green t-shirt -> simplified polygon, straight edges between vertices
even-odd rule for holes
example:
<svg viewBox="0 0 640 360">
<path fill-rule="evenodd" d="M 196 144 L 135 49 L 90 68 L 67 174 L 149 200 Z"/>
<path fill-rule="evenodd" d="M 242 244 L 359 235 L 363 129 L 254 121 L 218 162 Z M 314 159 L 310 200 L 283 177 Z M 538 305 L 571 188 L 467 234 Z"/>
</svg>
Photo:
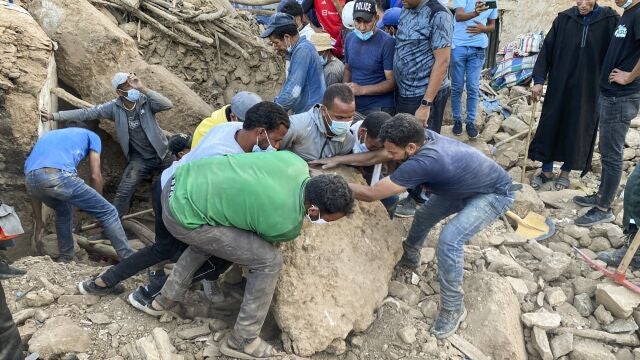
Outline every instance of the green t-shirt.
<svg viewBox="0 0 640 360">
<path fill-rule="evenodd" d="M 228 226 L 254 232 L 269 242 L 283 242 L 293 240 L 300 232 L 305 213 L 304 204 L 304 186 L 310 177 L 307 162 L 287 150 L 267 153 L 246 153 L 200 159 L 178 167 L 175 173 L 175 182 L 170 197 L 169 204 L 173 217 L 183 226 L 188 229 L 195 229 L 205 224 L 212 226 Z"/>
</svg>

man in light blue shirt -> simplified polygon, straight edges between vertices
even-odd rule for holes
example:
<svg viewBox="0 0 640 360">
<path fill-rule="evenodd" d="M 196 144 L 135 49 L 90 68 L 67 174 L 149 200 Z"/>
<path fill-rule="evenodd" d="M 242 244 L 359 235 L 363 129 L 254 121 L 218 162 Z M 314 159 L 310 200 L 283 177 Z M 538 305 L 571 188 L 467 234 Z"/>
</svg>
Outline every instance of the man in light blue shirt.
<svg viewBox="0 0 640 360">
<path fill-rule="evenodd" d="M 475 126 L 475 122 L 479 93 L 480 74 L 485 61 L 485 53 L 489 42 L 487 34 L 495 30 L 495 24 L 498 14 L 496 8 L 490 9 L 487 2 L 472 0 L 454 0 L 455 19 L 451 57 L 452 107 L 454 122 L 453 134 L 458 135 L 462 134 L 462 93 L 466 82 L 467 99 L 466 132 L 470 138 L 478 137 L 478 132 Z"/>
</svg>

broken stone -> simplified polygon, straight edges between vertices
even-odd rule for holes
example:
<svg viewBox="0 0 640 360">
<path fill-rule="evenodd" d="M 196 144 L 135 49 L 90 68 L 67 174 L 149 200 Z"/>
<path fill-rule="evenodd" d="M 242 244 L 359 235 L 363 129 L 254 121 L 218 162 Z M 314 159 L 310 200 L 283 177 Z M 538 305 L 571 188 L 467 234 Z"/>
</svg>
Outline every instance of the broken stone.
<svg viewBox="0 0 640 360">
<path fill-rule="evenodd" d="M 579 294 L 574 297 L 573 305 L 581 316 L 586 317 L 590 316 L 594 310 L 592 302 L 589 295 L 585 293 Z"/>
<path fill-rule="evenodd" d="M 594 312 L 595 317 L 599 323 L 604 325 L 609 324 L 614 321 L 614 319 L 611 313 L 605 309 L 603 305 L 599 305 Z"/>
<path fill-rule="evenodd" d="M 346 343 L 344 340 L 340 339 L 334 339 L 329 346 L 326 351 L 330 354 L 341 355 L 345 353 L 346 351 Z"/>
<path fill-rule="evenodd" d="M 18 332 L 19 332 L 22 344 L 28 344 L 29 341 L 32 337 L 37 331 L 38 329 L 37 325 L 35 321 L 31 319 L 30 319 L 25 322 L 23 326 L 18 327 Z"/>
<path fill-rule="evenodd" d="M 36 309 L 30 308 L 28 309 L 24 309 L 14 313 L 12 316 L 13 320 L 16 325 L 22 325 L 28 319 L 32 318 L 35 314 Z"/>
<path fill-rule="evenodd" d="M 533 327 L 532 336 L 532 340 L 534 348 L 538 351 L 538 353 L 543 360 L 554 360 L 553 356 L 545 330 L 538 327 Z"/>
<path fill-rule="evenodd" d="M 506 279 L 509 283 L 514 293 L 517 297 L 520 302 L 523 302 L 525 297 L 529 292 L 529 290 L 524 280 L 518 278 L 508 277 L 507 275 Z"/>
<path fill-rule="evenodd" d="M 573 349 L 573 344 L 574 338 L 572 333 L 564 333 L 556 336 L 551 340 L 550 345 L 554 358 L 557 359 L 561 357 L 570 353 Z"/>
<path fill-rule="evenodd" d="M 421 260 L 422 264 L 429 263 L 434 260 L 435 256 L 435 249 L 430 247 L 424 247 L 421 251 Z"/>
<path fill-rule="evenodd" d="M 500 235 L 505 238 L 504 239 L 503 245 L 510 246 L 516 246 L 525 244 L 528 240 L 523 236 L 515 232 L 507 232 Z"/>
<path fill-rule="evenodd" d="M 615 353 L 616 360 L 634 360 L 634 356 L 630 349 L 625 348 L 621 348 Z"/>
<path fill-rule="evenodd" d="M 88 332 L 84 329 L 76 325 L 71 319 L 64 317 L 55 317 L 48 320 L 43 327 L 36 332 L 28 343 L 30 352 L 37 352 L 43 357 L 64 354 L 70 352 L 77 352 L 75 353 L 85 352 L 89 350 L 91 339 Z"/>
<path fill-rule="evenodd" d="M 634 360 L 640 360 L 640 347 L 638 347 L 634 349 L 633 348 Z"/>
<path fill-rule="evenodd" d="M 416 340 L 417 329 L 416 328 L 411 326 L 408 326 L 398 330 L 397 333 L 398 337 L 405 343 L 407 344 L 411 344 L 415 342 Z"/>
<path fill-rule="evenodd" d="M 43 310 L 42 309 L 38 309 L 35 311 L 34 318 L 34 319 L 41 323 L 43 323 L 49 318 L 49 314 Z"/>
<path fill-rule="evenodd" d="M 433 319 L 437 315 L 438 311 L 438 305 L 435 301 L 431 300 L 425 300 L 419 304 L 420 309 L 422 313 L 426 318 Z"/>
<path fill-rule="evenodd" d="M 87 317 L 90 321 L 96 324 L 102 325 L 103 324 L 107 324 L 111 323 L 111 321 L 107 315 L 103 313 L 91 313 L 93 314 L 88 314 Z"/>
<path fill-rule="evenodd" d="M 570 304 L 566 302 L 556 307 L 556 311 L 561 317 L 561 322 L 563 326 L 574 327 L 588 327 L 590 324 L 588 320 L 582 317 L 575 307 Z"/>
<path fill-rule="evenodd" d="M 632 316 L 626 319 L 618 319 L 608 324 L 602 326 L 602 329 L 610 333 L 632 333 L 638 330 L 639 328 Z"/>
<path fill-rule="evenodd" d="M 542 278 L 546 281 L 551 281 L 556 279 L 562 275 L 566 270 L 571 263 L 571 259 L 567 255 L 560 253 L 554 253 L 542 259 L 540 266 L 540 274 Z"/>
<path fill-rule="evenodd" d="M 215 332 L 227 329 L 228 327 L 227 323 L 225 321 L 218 319 L 211 319 L 209 322 L 209 328 L 211 332 Z"/>
<path fill-rule="evenodd" d="M 350 341 L 351 345 L 357 348 L 361 348 L 364 344 L 364 338 L 361 336 L 353 336 Z"/>
<path fill-rule="evenodd" d="M 53 303 L 55 299 L 52 293 L 45 289 L 43 289 L 38 291 L 29 293 L 24 296 L 24 302 L 26 306 L 33 307 L 41 307 L 49 305 Z"/>
<path fill-rule="evenodd" d="M 58 303 L 62 305 L 95 305 L 99 301 L 100 297 L 95 295 L 63 295 L 58 299 Z"/>
<path fill-rule="evenodd" d="M 614 315 L 619 318 L 628 318 L 632 313 L 634 308 L 640 305 L 640 295 L 629 290 L 624 287 L 611 284 L 598 284 L 596 291 L 596 302 L 602 305 Z"/>
<path fill-rule="evenodd" d="M 180 331 L 177 333 L 178 337 L 184 340 L 192 340 L 196 338 L 210 334 L 211 332 L 208 325 L 206 326 L 202 326 L 194 328 L 185 329 Z"/>
<path fill-rule="evenodd" d="M 556 313 L 551 313 L 544 311 L 539 312 L 522 314 L 521 319 L 524 324 L 528 327 L 536 327 L 547 330 L 552 329 L 559 328 L 561 321 L 561 316 Z"/>
<path fill-rule="evenodd" d="M 596 237 L 598 238 L 594 238 L 588 248 L 596 253 L 607 250 L 611 248 L 611 245 L 607 239 L 603 237 Z"/>
<path fill-rule="evenodd" d="M 511 135 L 514 135 L 518 133 L 528 129 L 528 125 L 523 121 L 515 115 L 511 115 L 503 121 L 501 125 L 504 130 Z"/>
<path fill-rule="evenodd" d="M 541 260 L 548 256 L 552 255 L 554 252 L 545 246 L 534 240 L 531 240 L 524 245 L 524 249 L 536 258 L 536 259 Z"/>
<path fill-rule="evenodd" d="M 526 184 L 522 184 L 523 187 L 521 191 L 516 192 L 516 196 L 513 204 L 510 211 L 512 211 L 522 218 L 526 216 L 530 211 L 540 213 L 544 213 L 545 209 L 545 205 L 539 197 L 536 191 L 530 186 Z"/>
<path fill-rule="evenodd" d="M 635 129 L 629 129 L 629 130 L 626 135 L 625 139 L 625 143 L 628 147 L 633 148 L 640 146 L 640 133 Z"/>
<path fill-rule="evenodd" d="M 586 194 L 582 191 L 578 190 L 567 189 L 559 191 L 548 191 L 539 193 L 540 198 L 543 203 L 552 208 L 558 209 L 571 210 L 579 209 L 579 206 L 572 201 L 573 197 L 578 196 L 583 196 Z"/>
<path fill-rule="evenodd" d="M 561 288 L 557 287 L 549 287 L 544 290 L 544 291 L 547 301 L 550 305 L 554 307 L 559 305 L 563 303 L 567 300 L 567 298 L 565 294 Z"/>
<path fill-rule="evenodd" d="M 223 354 L 221 354 L 219 346 L 215 343 L 207 343 L 207 345 L 204 350 L 203 353 L 203 357 L 206 359 L 217 358 L 221 356 Z"/>
<path fill-rule="evenodd" d="M 590 296 L 596 295 L 595 293 L 597 282 L 594 280 L 581 277 L 573 279 L 572 283 L 573 283 L 575 294 L 586 294 Z"/>
<path fill-rule="evenodd" d="M 574 224 L 569 224 L 563 228 L 563 232 L 568 235 L 575 239 L 578 239 L 584 236 L 588 236 L 590 232 L 590 229 L 585 227 L 581 227 Z"/>
<path fill-rule="evenodd" d="M 601 343 L 589 340 L 574 340 L 574 348 L 569 357 L 572 360 L 616 360 L 615 356 L 608 350 Z"/>
<path fill-rule="evenodd" d="M 474 345 L 486 355 L 494 359 L 526 360 L 527 358 L 520 316 L 521 312 L 518 300 L 511 291 L 511 287 L 505 279 L 489 272 L 467 274 L 463 283 L 465 295 L 465 305 L 468 311 L 468 315 L 466 320 L 467 328 L 460 330 L 460 335 Z"/>
<path fill-rule="evenodd" d="M 488 271 L 497 273 L 504 276 L 509 276 L 519 278 L 527 277 L 531 277 L 530 272 L 525 268 L 520 265 L 514 260 L 510 257 L 506 255 L 501 254 L 494 249 L 489 249 L 485 252 L 486 260 L 490 263 L 487 269 Z"/>
<path fill-rule="evenodd" d="M 567 254 L 567 255 L 573 252 L 573 250 L 571 246 L 563 242 L 552 242 L 548 244 L 548 248 L 554 252 L 557 252 Z"/>
</svg>

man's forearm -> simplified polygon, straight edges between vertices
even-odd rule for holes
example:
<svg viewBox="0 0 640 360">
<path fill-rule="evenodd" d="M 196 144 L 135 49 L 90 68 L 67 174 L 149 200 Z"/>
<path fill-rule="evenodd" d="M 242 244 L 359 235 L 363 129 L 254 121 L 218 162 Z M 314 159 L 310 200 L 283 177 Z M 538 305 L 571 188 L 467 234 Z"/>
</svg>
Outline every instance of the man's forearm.
<svg viewBox="0 0 640 360">
<path fill-rule="evenodd" d="M 424 99 L 433 102 L 446 76 L 447 71 L 449 64 L 449 56 L 445 59 L 437 59 L 434 65 L 429 79 L 429 83 L 425 94 Z"/>
<path fill-rule="evenodd" d="M 349 186 L 352 189 L 353 197 L 357 200 L 368 202 L 372 202 L 378 200 L 372 194 L 372 189 L 370 186 L 350 183 Z"/>
<path fill-rule="evenodd" d="M 91 177 L 90 184 L 91 187 L 97 192 L 102 195 L 103 193 L 103 181 L 102 177 Z"/>
<path fill-rule="evenodd" d="M 373 96 L 376 95 L 383 95 L 393 91 L 396 84 L 394 79 L 387 79 L 379 83 L 371 85 L 365 85 L 361 86 L 362 92 L 363 90 L 363 95 Z"/>
<path fill-rule="evenodd" d="M 331 158 L 334 161 L 338 163 L 343 165 L 362 166 L 369 166 L 374 165 L 390 160 L 387 152 L 383 150 L 378 150 L 364 153 L 344 155 Z"/>
<path fill-rule="evenodd" d="M 462 22 L 473 19 L 474 18 L 480 15 L 474 10 L 474 11 L 469 12 L 459 11 L 461 12 L 456 11 L 455 18 L 456 22 Z"/>
</svg>

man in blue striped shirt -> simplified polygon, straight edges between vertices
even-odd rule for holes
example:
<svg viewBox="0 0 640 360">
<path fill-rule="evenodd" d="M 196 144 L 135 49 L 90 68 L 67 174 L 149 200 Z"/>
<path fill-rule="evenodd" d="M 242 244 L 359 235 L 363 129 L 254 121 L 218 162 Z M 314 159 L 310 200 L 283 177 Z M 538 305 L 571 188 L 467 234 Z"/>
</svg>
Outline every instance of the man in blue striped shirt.
<svg viewBox="0 0 640 360">
<path fill-rule="evenodd" d="M 400 17 L 396 39 L 396 47 L 394 59 L 394 72 L 398 89 L 398 95 L 396 103 L 398 113 L 405 113 L 414 114 L 416 118 L 422 122 L 423 126 L 440 133 L 444 109 L 451 92 L 451 87 L 446 75 L 449 67 L 453 29 L 453 17 L 449 10 L 443 6 L 436 0 L 401 0 L 404 7 Z"/>
</svg>

